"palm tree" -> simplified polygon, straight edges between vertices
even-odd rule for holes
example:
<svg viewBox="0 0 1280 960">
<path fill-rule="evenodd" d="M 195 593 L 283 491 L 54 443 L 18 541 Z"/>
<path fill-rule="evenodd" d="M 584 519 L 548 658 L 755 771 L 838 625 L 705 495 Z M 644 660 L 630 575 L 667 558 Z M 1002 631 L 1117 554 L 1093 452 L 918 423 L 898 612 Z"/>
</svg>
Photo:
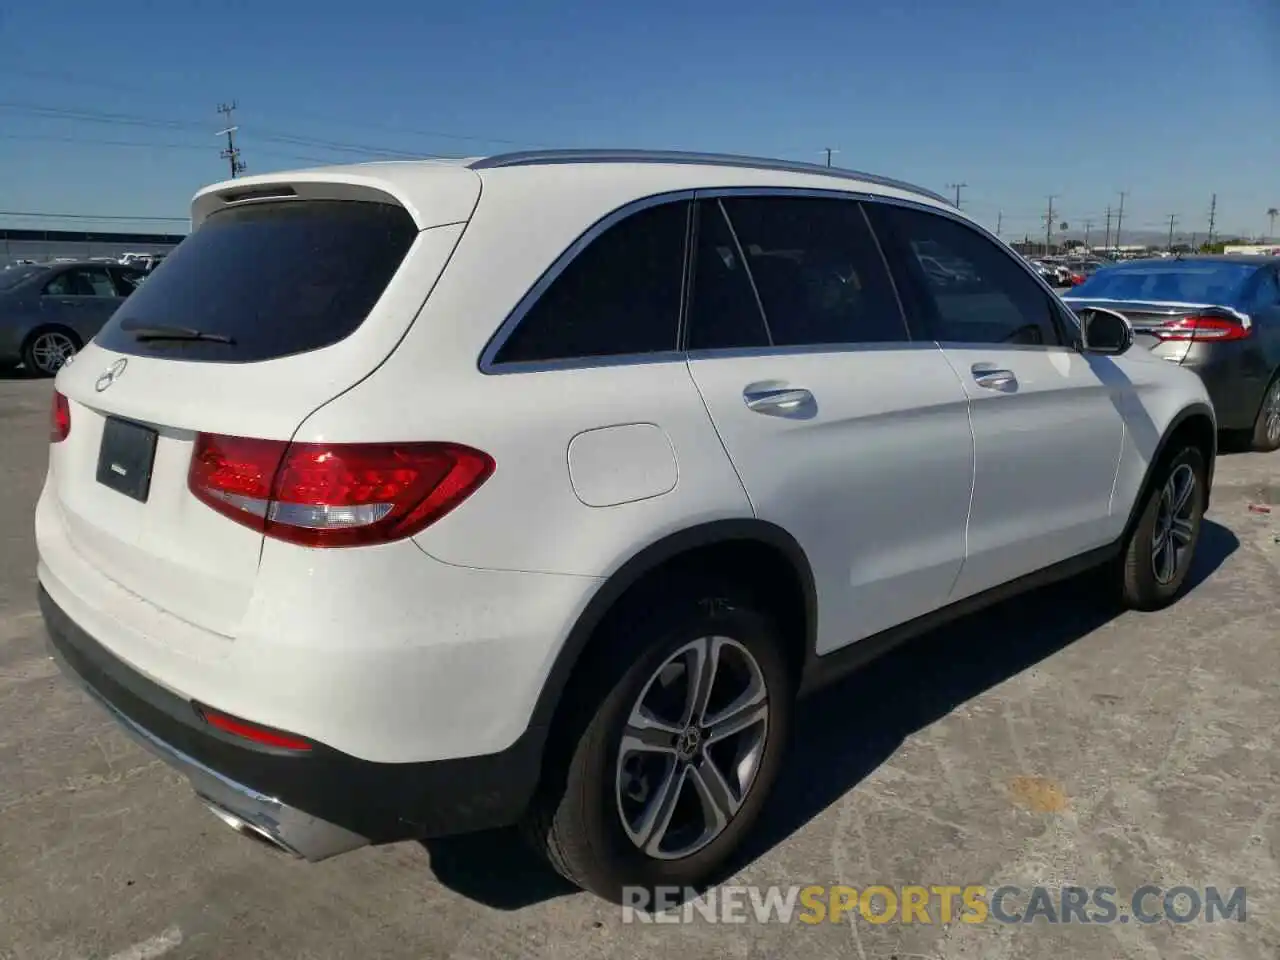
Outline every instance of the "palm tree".
<svg viewBox="0 0 1280 960">
<path fill-rule="evenodd" d="M 1270 223 L 1268 239 L 1273 239 L 1275 236 L 1275 221 L 1278 215 L 1280 217 L 1280 210 L 1274 207 L 1267 209 L 1267 215 L 1269 218 Z"/>
</svg>

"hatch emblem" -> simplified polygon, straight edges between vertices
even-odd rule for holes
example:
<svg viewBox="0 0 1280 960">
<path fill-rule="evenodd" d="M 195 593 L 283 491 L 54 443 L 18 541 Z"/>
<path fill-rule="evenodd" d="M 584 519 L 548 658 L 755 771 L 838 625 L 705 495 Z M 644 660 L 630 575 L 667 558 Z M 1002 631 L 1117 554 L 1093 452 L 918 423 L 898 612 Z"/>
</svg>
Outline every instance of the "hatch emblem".
<svg viewBox="0 0 1280 960">
<path fill-rule="evenodd" d="M 95 382 L 95 390 L 98 392 L 103 392 L 115 382 L 123 373 L 127 365 L 127 359 L 121 358 L 113 363 Z"/>
</svg>

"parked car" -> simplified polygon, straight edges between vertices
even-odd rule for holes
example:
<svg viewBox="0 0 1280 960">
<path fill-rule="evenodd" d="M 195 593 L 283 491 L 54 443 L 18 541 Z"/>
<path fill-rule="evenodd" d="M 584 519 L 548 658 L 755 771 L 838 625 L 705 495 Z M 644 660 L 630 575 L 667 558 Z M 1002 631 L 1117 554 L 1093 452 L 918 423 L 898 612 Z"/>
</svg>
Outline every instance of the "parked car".
<svg viewBox="0 0 1280 960">
<path fill-rule="evenodd" d="M 0 271 L 0 366 L 21 364 L 35 375 L 51 376 L 95 334 L 136 287 L 141 271 L 132 268 L 89 261 L 57 262 L 45 264 L 29 264 Z"/>
<path fill-rule="evenodd" d="M 1231 255 L 1131 261 L 1096 272 L 1087 282 L 1071 291 L 1066 300 L 1075 309 L 1099 305 L 1122 312 L 1134 326 L 1139 344 L 1155 352 L 1158 357 L 1196 371 L 1206 383 L 1221 428 L 1247 435 L 1254 449 L 1267 451 L 1280 449 L 1280 266 L 1274 258 Z"/>
<path fill-rule="evenodd" d="M 715 876 L 751 829 L 779 771 L 797 699 L 913 634 L 1022 589 L 1101 565 L 1119 597 L 1144 610 L 1170 604 L 1185 586 L 1214 472 L 1216 422 L 1202 381 L 1136 350 L 1127 321 L 1104 308 L 1071 312 L 1017 255 L 940 196 L 897 181 L 810 165 L 687 154 L 546 152 L 453 162 L 373 164 L 240 178 L 202 190 L 193 201 L 193 232 L 56 380 L 48 478 L 36 511 L 41 606 L 56 656 L 136 737 L 183 773 L 224 823 L 311 860 L 365 845 L 518 823 L 559 872 L 584 887 L 617 898 L 624 884 L 693 884 Z"/>
</svg>

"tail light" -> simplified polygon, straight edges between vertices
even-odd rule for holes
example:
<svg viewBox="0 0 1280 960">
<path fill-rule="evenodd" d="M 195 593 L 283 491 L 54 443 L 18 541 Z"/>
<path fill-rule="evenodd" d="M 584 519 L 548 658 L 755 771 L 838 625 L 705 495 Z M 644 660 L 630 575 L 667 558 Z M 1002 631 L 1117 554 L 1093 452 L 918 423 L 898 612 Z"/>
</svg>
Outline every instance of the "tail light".
<svg viewBox="0 0 1280 960">
<path fill-rule="evenodd" d="M 71 428 L 71 416 L 68 398 L 55 389 L 53 393 L 51 412 L 50 443 L 57 443 L 67 439 Z"/>
<path fill-rule="evenodd" d="M 279 540 L 314 547 L 338 547 L 382 543 L 412 536 L 448 513 L 480 487 L 496 468 L 493 459 L 481 451 L 451 443 L 369 444 L 310 444 L 199 434 L 188 475 L 188 487 L 199 500 L 233 520 Z"/>
<path fill-rule="evenodd" d="M 1188 316 L 1166 322 L 1149 331 L 1163 341 L 1196 342 L 1208 342 L 1241 340 L 1250 336 L 1251 329 L 1238 319 L 1230 317 L 1212 316 Z"/>
</svg>

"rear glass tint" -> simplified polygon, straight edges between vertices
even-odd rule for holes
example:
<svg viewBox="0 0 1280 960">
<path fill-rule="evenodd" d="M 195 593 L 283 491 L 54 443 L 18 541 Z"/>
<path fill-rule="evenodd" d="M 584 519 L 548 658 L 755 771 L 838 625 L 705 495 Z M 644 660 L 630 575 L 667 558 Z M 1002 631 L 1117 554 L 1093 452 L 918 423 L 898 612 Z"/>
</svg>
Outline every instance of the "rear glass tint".
<svg viewBox="0 0 1280 960">
<path fill-rule="evenodd" d="M 391 204 L 344 201 L 294 201 L 252 205 L 215 212 L 165 259 L 163 268 L 146 277 L 94 339 L 103 347 L 124 353 L 195 361 L 242 362 L 260 361 L 319 349 L 344 339 L 359 327 L 386 288 L 416 236 L 417 228 L 405 209 Z M 156 337 L 156 332 L 176 329 L 188 338 Z M 189 338 L 192 331 L 208 336 L 204 339 Z"/>
</svg>

